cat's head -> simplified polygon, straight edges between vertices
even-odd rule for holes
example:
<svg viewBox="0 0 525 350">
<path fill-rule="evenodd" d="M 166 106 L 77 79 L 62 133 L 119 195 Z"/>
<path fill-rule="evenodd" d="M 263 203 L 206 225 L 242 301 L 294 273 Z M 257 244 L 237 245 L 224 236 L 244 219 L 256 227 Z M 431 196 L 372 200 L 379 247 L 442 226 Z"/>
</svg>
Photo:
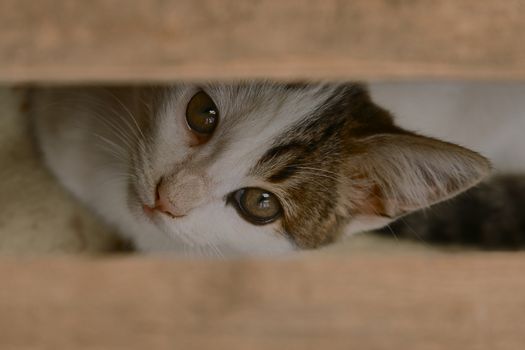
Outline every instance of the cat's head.
<svg viewBox="0 0 525 350">
<path fill-rule="evenodd" d="M 147 107 L 141 120 L 142 134 L 134 152 L 132 169 L 135 180 L 129 185 L 129 202 L 136 218 L 145 221 L 168 236 L 194 246 L 251 254 L 283 252 L 298 249 L 315 248 L 333 242 L 343 235 L 380 227 L 405 214 L 451 197 L 479 182 L 489 171 L 490 163 L 477 153 L 455 145 L 415 134 L 397 127 L 389 113 L 372 102 L 365 88 L 357 84 L 286 84 L 256 83 L 185 85 L 150 90 L 142 97 Z"/>
</svg>

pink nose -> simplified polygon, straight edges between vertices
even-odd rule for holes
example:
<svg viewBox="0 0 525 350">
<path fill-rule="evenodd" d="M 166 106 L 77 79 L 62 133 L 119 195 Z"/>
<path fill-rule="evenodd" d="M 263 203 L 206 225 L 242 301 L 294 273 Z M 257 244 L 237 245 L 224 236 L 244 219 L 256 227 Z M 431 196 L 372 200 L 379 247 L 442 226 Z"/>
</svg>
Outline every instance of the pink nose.
<svg viewBox="0 0 525 350">
<path fill-rule="evenodd" d="M 162 186 L 162 179 L 158 185 L 156 190 L 157 192 L 156 194 L 155 209 L 170 216 L 175 218 L 178 217 L 182 217 L 186 215 L 180 212 L 172 203 L 169 199 L 167 193 L 165 186 Z"/>
<path fill-rule="evenodd" d="M 186 215 L 194 208 L 205 202 L 209 188 L 208 181 L 206 175 L 201 172 L 197 172 L 193 170 L 184 169 L 176 173 L 161 178 L 157 186 L 156 191 L 155 204 L 151 207 L 144 207 L 144 210 L 147 215 L 151 215 L 155 212 L 160 212 L 174 218 L 178 217 L 182 217 Z"/>
</svg>

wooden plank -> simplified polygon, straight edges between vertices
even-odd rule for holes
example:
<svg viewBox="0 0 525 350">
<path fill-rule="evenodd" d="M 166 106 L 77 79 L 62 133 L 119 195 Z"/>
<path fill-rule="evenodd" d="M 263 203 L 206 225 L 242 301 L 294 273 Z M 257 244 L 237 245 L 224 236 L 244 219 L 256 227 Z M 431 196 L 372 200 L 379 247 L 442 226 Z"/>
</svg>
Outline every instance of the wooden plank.
<svg viewBox="0 0 525 350">
<path fill-rule="evenodd" d="M 525 45 L 521 45 L 525 31 L 525 0 L 495 0 L 364 0 L 350 1 L 328 0 L 269 0 L 249 1 L 227 0 L 150 0 L 100 0 L 80 1 L 58 0 L 0 0 L 0 82 L 11 83 L 17 82 L 168 81 L 184 79 L 267 78 L 296 79 L 409 79 L 413 78 L 466 79 L 525 79 Z"/>
<path fill-rule="evenodd" d="M 0 292 L 0 349 L 242 349 L 462 349 L 522 349 L 525 342 L 525 324 L 523 320 L 525 309 L 524 254 L 435 254 L 428 255 L 356 255 L 352 257 L 302 256 L 289 260 L 187 261 L 138 257 L 95 260 L 68 258 L 17 260 L 1 259 L 0 276 L 3 282 Z"/>
</svg>

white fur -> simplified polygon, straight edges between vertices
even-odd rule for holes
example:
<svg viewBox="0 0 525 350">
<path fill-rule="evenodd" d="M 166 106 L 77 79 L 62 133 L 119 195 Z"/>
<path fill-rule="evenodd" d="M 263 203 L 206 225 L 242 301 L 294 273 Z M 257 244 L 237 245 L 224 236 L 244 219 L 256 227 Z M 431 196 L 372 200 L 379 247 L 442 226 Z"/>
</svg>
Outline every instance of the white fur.
<svg viewBox="0 0 525 350">
<path fill-rule="evenodd" d="M 197 90 L 197 86 L 181 85 L 168 91 L 164 104 L 155 118 L 153 135 L 148 142 L 141 142 L 136 167 L 131 170 L 142 204 L 153 205 L 156 185 L 161 176 L 168 176 L 179 171 L 181 166 L 195 168 L 207 175 L 211 183 L 200 206 L 190 211 L 187 216 L 175 219 L 159 214 L 150 219 L 140 209 L 141 203 L 128 204 L 128 190 L 126 178 L 118 179 L 121 175 L 127 176 L 129 160 L 119 153 L 120 161 L 115 161 L 112 155 L 95 145 L 100 141 L 93 135 L 100 133 L 100 125 L 95 126 L 91 123 L 96 105 L 104 104 L 104 98 L 92 93 L 78 99 L 85 101 L 66 112 L 52 109 L 37 117 L 37 131 L 47 163 L 67 188 L 105 219 L 134 241 L 137 247 L 144 251 L 176 251 L 189 254 L 227 255 L 252 254 L 272 254 L 295 250 L 294 246 L 288 238 L 276 230 L 277 223 L 261 226 L 253 225 L 242 219 L 231 205 L 226 205 L 225 199 L 228 194 L 240 188 L 258 185 L 258 179 L 248 176 L 249 171 L 272 144 L 276 136 L 298 121 L 303 119 L 332 94 L 333 88 L 323 91 L 318 86 L 307 91 L 284 93 L 276 92 L 274 88 L 264 88 L 254 91 L 246 89 L 237 94 L 235 89 L 211 85 L 205 88 L 220 110 L 220 122 L 211 140 L 203 146 L 189 147 L 189 132 L 185 124 L 185 111 L 187 103 Z M 127 122 L 109 112 L 102 116 L 120 123 L 123 132 L 129 135 L 132 116 L 122 112 Z M 37 105 L 66 103 L 55 96 L 37 96 Z M 48 131 L 50 120 L 61 113 L 60 131 L 54 134 Z M 211 156 L 221 142 L 225 146 L 219 155 Z M 142 139 L 141 130 L 134 130 L 135 135 Z M 118 153 L 124 141 L 113 150 Z"/>
</svg>

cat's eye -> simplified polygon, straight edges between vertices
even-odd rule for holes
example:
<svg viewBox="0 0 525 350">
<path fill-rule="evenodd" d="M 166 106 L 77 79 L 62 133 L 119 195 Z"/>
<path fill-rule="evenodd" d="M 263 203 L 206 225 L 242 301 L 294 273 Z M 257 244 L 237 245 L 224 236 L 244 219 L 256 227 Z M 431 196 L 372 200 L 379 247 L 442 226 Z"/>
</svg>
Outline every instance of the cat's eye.
<svg viewBox="0 0 525 350">
<path fill-rule="evenodd" d="M 209 139 L 216 128 L 219 120 L 219 112 L 217 107 L 211 97 L 203 91 L 198 91 L 190 100 L 186 109 L 186 121 L 188 126 L 201 143 L 206 141 Z"/>
<path fill-rule="evenodd" d="M 260 188 L 250 187 L 238 190 L 232 194 L 232 198 L 235 206 L 242 217 L 251 223 L 261 225 L 273 222 L 279 218 L 282 214 L 282 208 L 278 199 L 273 193 Z"/>
</svg>

